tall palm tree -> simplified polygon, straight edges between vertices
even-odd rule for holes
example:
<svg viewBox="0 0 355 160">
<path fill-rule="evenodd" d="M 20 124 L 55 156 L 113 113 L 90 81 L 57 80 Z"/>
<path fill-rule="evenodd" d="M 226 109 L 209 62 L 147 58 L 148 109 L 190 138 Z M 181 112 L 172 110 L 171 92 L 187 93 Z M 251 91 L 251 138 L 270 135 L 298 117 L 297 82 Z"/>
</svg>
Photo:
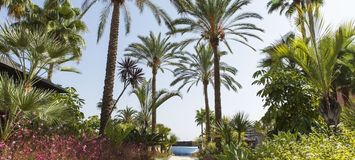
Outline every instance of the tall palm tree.
<svg viewBox="0 0 355 160">
<path fill-rule="evenodd" d="M 125 123 L 133 123 L 135 119 L 138 112 L 131 107 L 127 107 L 123 109 L 118 111 L 119 114 L 115 116 L 119 119 L 120 122 Z"/>
<path fill-rule="evenodd" d="M 173 21 L 172 24 L 175 26 L 171 32 L 171 34 L 178 33 L 197 33 L 200 37 L 188 39 L 184 42 L 187 44 L 196 41 L 206 40 L 212 48 L 214 55 L 214 71 L 215 109 L 216 123 L 220 123 L 222 119 L 221 98 L 220 87 L 221 83 L 220 76 L 220 57 L 218 49 L 220 41 L 224 43 L 231 52 L 232 52 L 228 42 L 231 40 L 245 45 L 253 49 L 255 48 L 248 44 L 248 38 L 262 39 L 252 32 L 262 32 L 264 31 L 256 26 L 257 25 L 243 21 L 249 19 L 263 19 L 258 13 L 244 12 L 240 12 L 241 9 L 251 3 L 251 0 L 192 0 L 172 0 L 178 11 L 183 17 Z M 221 150 L 220 138 L 216 138 L 218 148 Z"/>
<path fill-rule="evenodd" d="M 71 67 L 63 67 L 60 65 L 70 61 L 79 61 L 82 55 L 82 50 L 85 46 L 85 41 L 81 35 L 81 33 L 85 32 L 87 28 L 86 24 L 80 19 L 82 17 L 82 13 L 79 8 L 73 8 L 69 0 L 65 0 L 60 2 L 56 0 L 48 0 L 44 2 L 43 7 L 34 4 L 29 7 L 29 11 L 25 13 L 20 20 L 11 25 L 22 25 L 28 28 L 35 28 L 39 27 L 43 30 L 49 34 L 53 35 L 59 41 L 69 46 L 70 48 L 67 53 L 63 52 L 61 56 L 54 58 L 46 68 L 48 69 L 47 75 L 47 79 L 51 81 L 53 74 L 55 68 L 61 71 L 78 72 L 77 70 Z"/>
<path fill-rule="evenodd" d="M 113 106 L 113 94 L 115 75 L 117 55 L 118 41 L 119 31 L 120 17 L 121 9 L 123 10 L 126 33 L 129 33 L 130 29 L 131 20 L 130 13 L 128 9 L 128 4 L 133 1 L 123 0 L 85 0 L 82 6 L 84 13 L 88 10 L 97 2 L 102 2 L 105 6 L 100 15 L 100 21 L 98 29 L 98 36 L 97 40 L 99 41 L 104 31 L 106 23 L 112 9 L 112 11 L 109 42 L 107 58 L 105 79 L 103 95 L 103 106 L 101 111 L 100 128 L 100 134 L 104 134 L 104 129 L 107 122 L 111 115 L 110 114 L 111 109 Z M 145 6 L 150 8 L 159 24 L 160 24 L 162 19 L 168 24 L 170 20 L 167 14 L 161 9 L 154 4 L 149 0 L 134 0 L 135 4 L 142 13 Z"/>
<path fill-rule="evenodd" d="M 309 41 L 305 41 L 304 39 L 298 37 L 291 42 L 291 46 L 284 44 L 275 48 L 275 57 L 282 59 L 289 59 L 295 62 L 303 71 L 313 84 L 319 91 L 321 99 L 320 106 L 320 111 L 324 119 L 328 126 L 337 126 L 339 122 L 340 107 L 336 99 L 336 87 L 333 86 L 333 82 L 337 77 L 336 65 L 343 52 L 354 52 L 351 45 L 354 43 L 355 31 L 355 26 L 352 22 L 341 26 L 333 33 L 329 29 L 325 30 L 323 34 L 315 36 L 311 36 Z M 323 24 L 319 24 L 316 26 L 323 26 Z M 317 21 L 321 23 L 323 21 L 319 20 Z M 317 30 L 322 30 L 321 28 L 317 28 Z"/>
<path fill-rule="evenodd" d="M 203 45 L 195 48 L 196 54 L 186 53 L 178 58 L 181 59 L 175 64 L 177 68 L 173 71 L 176 78 L 171 84 L 172 86 L 178 83 L 182 83 L 179 88 L 179 90 L 189 84 L 187 91 L 189 92 L 192 86 L 198 85 L 201 81 L 203 85 L 203 90 L 205 105 L 206 133 L 206 137 L 209 142 L 210 140 L 210 113 L 208 95 L 208 86 L 210 83 L 213 84 L 213 73 L 214 75 L 213 66 L 213 55 L 212 48 L 208 46 L 207 48 Z M 220 68 L 222 72 L 221 78 L 221 82 L 228 90 L 231 89 L 236 92 L 238 88 L 241 88 L 241 85 L 236 81 L 234 77 L 237 73 L 237 69 L 228 65 L 222 62 Z M 223 55 L 227 53 L 221 52 L 219 54 Z"/>
<path fill-rule="evenodd" d="M 173 43 L 169 42 L 170 37 L 163 38 L 161 35 L 155 36 L 153 32 L 150 32 L 150 35 L 146 37 L 142 36 L 137 37 L 142 41 L 137 43 L 130 44 L 128 48 L 124 51 L 128 52 L 124 56 L 132 57 L 136 58 L 140 62 L 144 63 L 151 68 L 152 76 L 152 98 L 155 99 L 156 97 L 156 77 L 159 70 L 164 71 L 168 65 L 172 64 L 171 60 L 175 58 L 175 52 L 179 45 L 177 43 Z M 152 131 L 155 132 L 156 124 L 156 111 L 153 107 L 152 114 Z"/>
<path fill-rule="evenodd" d="M 130 93 L 135 95 L 138 99 L 140 104 L 141 110 L 138 114 L 138 122 L 140 122 L 145 131 L 148 127 L 149 122 L 151 119 L 153 112 L 151 111 L 156 110 L 160 107 L 160 106 L 170 99 L 174 97 L 181 97 L 181 95 L 177 92 L 169 92 L 166 90 L 160 90 L 156 92 L 156 96 L 154 99 L 152 96 L 153 92 L 152 89 L 152 85 L 151 81 L 147 81 L 138 86 Z"/>
<path fill-rule="evenodd" d="M 241 136 L 242 132 L 245 132 L 248 128 L 249 127 L 251 126 L 251 122 L 249 121 L 248 116 L 246 113 L 242 112 L 239 112 L 235 114 L 232 119 L 231 122 L 230 121 L 232 127 L 237 131 L 238 135 L 238 142 L 239 144 L 241 140 Z"/>
</svg>

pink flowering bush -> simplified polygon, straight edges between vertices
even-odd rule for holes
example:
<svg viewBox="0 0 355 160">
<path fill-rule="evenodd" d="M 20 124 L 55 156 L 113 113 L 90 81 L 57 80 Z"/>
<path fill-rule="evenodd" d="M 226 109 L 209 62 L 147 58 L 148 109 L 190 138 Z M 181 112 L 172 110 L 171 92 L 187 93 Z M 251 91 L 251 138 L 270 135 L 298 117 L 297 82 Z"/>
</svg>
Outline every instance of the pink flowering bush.
<svg viewBox="0 0 355 160">
<path fill-rule="evenodd" d="M 81 138 L 77 138 L 74 136 L 66 136 L 52 135 L 50 136 L 40 135 L 27 129 L 21 129 L 13 135 L 12 138 L 5 142 L 0 142 L 0 160 L 5 160 L 9 159 L 22 160 L 32 159 L 39 160 L 45 160 L 54 159 L 59 160 L 63 159 L 81 160 L 88 159 L 92 160 L 99 159 L 142 159 L 144 156 L 143 151 L 139 145 L 129 144 L 124 144 L 115 148 L 106 138 L 94 138 L 83 136 Z"/>
</svg>

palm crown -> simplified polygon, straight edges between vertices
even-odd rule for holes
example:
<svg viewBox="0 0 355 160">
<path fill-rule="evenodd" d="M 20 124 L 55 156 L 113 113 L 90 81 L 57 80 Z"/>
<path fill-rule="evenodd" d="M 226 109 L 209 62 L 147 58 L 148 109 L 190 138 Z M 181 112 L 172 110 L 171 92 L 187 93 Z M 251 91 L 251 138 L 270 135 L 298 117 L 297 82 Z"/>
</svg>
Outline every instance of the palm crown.
<svg viewBox="0 0 355 160">
<path fill-rule="evenodd" d="M 243 7 L 249 4 L 251 0 L 239 0 L 235 1 L 229 0 L 198 0 L 194 1 L 186 0 L 172 0 L 178 10 L 178 12 L 184 15 L 189 15 L 175 20 L 172 23 L 176 28 L 170 32 L 170 34 L 179 33 L 195 33 L 200 34 L 200 38 L 192 38 L 185 41 L 185 43 L 189 43 L 196 40 L 200 41 L 203 39 L 209 40 L 218 38 L 219 40 L 224 42 L 231 52 L 231 48 L 229 47 L 228 40 L 232 40 L 238 42 L 247 46 L 253 49 L 255 49 L 247 43 L 249 38 L 256 38 L 261 40 L 261 38 L 250 31 L 264 31 L 255 25 L 251 23 L 243 22 L 243 20 L 250 19 L 263 19 L 259 14 L 250 12 L 245 12 L 237 15 L 236 13 Z"/>
<path fill-rule="evenodd" d="M 101 12 L 100 17 L 100 21 L 98 29 L 98 34 L 97 41 L 99 41 L 101 37 L 104 32 L 105 24 L 106 26 L 107 19 L 109 16 L 114 3 L 118 3 L 118 4 L 123 11 L 124 16 L 124 20 L 126 33 L 130 33 L 131 22 L 131 18 L 129 8 L 127 3 L 132 1 L 124 0 L 85 0 L 82 6 L 83 10 L 86 11 L 94 5 L 95 3 L 100 2 L 104 3 L 105 6 Z M 162 20 L 168 25 L 166 26 L 171 26 L 170 22 L 172 21 L 170 19 L 166 12 L 157 6 L 149 0 L 134 0 L 136 8 L 137 7 L 142 13 L 144 8 L 144 7 L 148 7 L 153 13 L 154 16 L 159 24 L 161 24 Z"/>
<path fill-rule="evenodd" d="M 145 63 L 151 68 L 159 69 L 163 71 L 163 70 L 167 68 L 165 67 L 171 63 L 171 60 L 175 58 L 175 52 L 178 46 L 178 44 L 169 42 L 170 38 L 170 37 L 163 38 L 160 33 L 156 37 L 153 32 L 150 32 L 150 35 L 145 37 L 146 36 L 141 36 L 137 37 L 139 38 L 141 42 L 139 43 L 134 43 L 130 44 L 128 48 L 126 50 L 127 54 L 126 52 L 125 56 L 132 57 L 136 58 L 139 62 Z"/>
<path fill-rule="evenodd" d="M 185 53 L 183 56 L 179 56 L 179 61 L 175 64 L 177 68 L 173 71 L 176 78 L 170 85 L 175 85 L 180 82 L 182 83 L 179 88 L 179 90 L 186 86 L 186 85 L 190 84 L 187 90 L 188 92 L 192 86 L 197 85 L 201 82 L 213 83 L 213 77 L 214 73 L 213 69 L 213 53 L 211 47 L 207 47 L 203 45 L 195 48 L 196 54 L 189 53 Z M 221 82 L 228 90 L 231 89 L 236 92 L 238 88 L 241 88 L 241 85 L 236 81 L 234 77 L 237 73 L 237 69 L 224 63 L 221 63 L 220 70 L 222 71 L 221 78 Z M 220 52 L 220 55 L 225 55 L 225 52 Z"/>
</svg>

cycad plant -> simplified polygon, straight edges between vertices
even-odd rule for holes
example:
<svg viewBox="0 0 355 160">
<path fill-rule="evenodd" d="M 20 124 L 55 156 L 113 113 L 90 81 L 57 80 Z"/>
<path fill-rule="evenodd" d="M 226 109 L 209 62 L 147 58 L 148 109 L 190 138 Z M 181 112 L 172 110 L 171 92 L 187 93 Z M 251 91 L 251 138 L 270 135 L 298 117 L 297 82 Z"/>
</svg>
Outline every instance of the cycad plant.
<svg viewBox="0 0 355 160">
<path fill-rule="evenodd" d="M 107 57 L 106 68 L 105 80 L 104 84 L 103 99 L 101 114 L 100 125 L 100 134 L 104 134 L 104 129 L 107 122 L 110 118 L 110 113 L 112 109 L 113 105 L 113 91 L 114 87 L 115 75 L 117 56 L 118 47 L 119 27 L 121 16 L 120 18 L 121 10 L 124 15 L 124 21 L 125 25 L 126 33 L 129 33 L 131 24 L 131 18 L 128 5 L 133 1 L 125 0 L 85 0 L 82 6 L 83 11 L 85 12 L 97 2 L 101 2 L 105 5 L 104 9 L 100 12 L 100 21 L 99 23 L 97 40 L 99 41 L 103 34 L 109 15 L 111 14 L 111 21 L 110 32 Z M 160 24 L 162 19 L 169 24 L 170 20 L 168 16 L 165 11 L 158 7 L 153 3 L 149 0 L 134 0 L 134 4 L 142 13 L 144 7 L 148 7 L 152 12 L 159 24 Z"/>
<path fill-rule="evenodd" d="M 181 56 L 179 56 L 179 61 L 175 64 L 176 68 L 173 72 L 176 79 L 170 84 L 173 86 L 181 83 L 179 90 L 188 85 L 187 93 L 192 88 L 190 87 L 196 86 L 201 82 L 203 85 L 203 90 L 205 106 L 205 110 L 206 130 L 206 137 L 209 142 L 210 140 L 210 125 L 211 125 L 210 121 L 211 117 L 210 116 L 210 112 L 208 96 L 208 84 L 214 84 L 213 77 L 214 73 L 213 60 L 213 53 L 212 48 L 208 46 L 201 45 L 195 48 L 195 54 L 189 53 L 185 53 Z M 234 79 L 237 73 L 237 69 L 225 63 L 221 63 L 220 69 L 222 73 L 221 76 L 221 83 L 229 90 L 237 91 L 238 88 L 241 88 L 241 85 Z M 220 52 L 219 55 L 225 55 L 225 52 Z"/>
<path fill-rule="evenodd" d="M 163 73 L 167 66 L 171 64 L 177 53 L 176 54 L 179 44 L 170 42 L 170 37 L 162 37 L 160 33 L 156 36 L 153 32 L 150 32 L 150 35 L 146 37 L 142 36 L 137 37 L 142 41 L 139 43 L 134 43 L 130 44 L 126 51 L 126 56 L 135 58 L 142 63 L 144 63 L 151 68 L 152 78 L 152 99 L 156 99 L 158 94 L 156 90 L 157 90 L 156 83 L 156 79 L 158 71 L 161 70 Z M 152 132 L 155 132 L 156 124 L 156 112 L 155 108 L 152 108 Z"/>
<path fill-rule="evenodd" d="M 64 122 L 66 117 L 62 117 L 67 111 L 66 105 L 63 105 L 62 101 L 55 100 L 50 98 L 53 96 L 52 92 L 38 89 L 35 88 L 29 91 L 25 91 L 23 81 L 19 82 L 15 82 L 12 78 L 5 74 L 0 74 L 0 116 L 1 114 L 0 123 L 0 135 L 1 140 L 6 140 L 11 137 L 14 132 L 18 129 L 19 125 L 23 125 L 23 122 L 31 122 L 38 119 L 43 121 L 49 124 L 59 124 Z"/>
<path fill-rule="evenodd" d="M 233 41 L 243 44 L 251 48 L 254 48 L 248 44 L 248 39 L 252 38 L 261 39 L 254 33 L 264 31 L 252 23 L 247 22 L 244 20 L 253 19 L 262 19 L 262 17 L 258 14 L 250 12 L 241 12 L 242 8 L 250 4 L 251 0 L 176 0 L 172 0 L 174 5 L 182 16 L 183 17 L 175 20 L 171 23 L 175 26 L 171 32 L 171 34 L 182 33 L 187 33 L 198 34 L 198 37 L 192 38 L 188 38 L 184 42 L 187 44 L 196 41 L 200 42 L 200 41 L 204 40 L 208 42 L 212 48 L 214 56 L 214 79 L 216 123 L 220 123 L 222 119 L 221 96 L 220 87 L 221 83 L 220 70 L 220 57 L 218 49 L 220 42 L 224 43 L 231 52 L 231 48 L 228 42 Z M 217 143 L 219 149 L 221 149 L 220 143 Z M 221 140 L 216 139 L 217 142 Z"/>
</svg>

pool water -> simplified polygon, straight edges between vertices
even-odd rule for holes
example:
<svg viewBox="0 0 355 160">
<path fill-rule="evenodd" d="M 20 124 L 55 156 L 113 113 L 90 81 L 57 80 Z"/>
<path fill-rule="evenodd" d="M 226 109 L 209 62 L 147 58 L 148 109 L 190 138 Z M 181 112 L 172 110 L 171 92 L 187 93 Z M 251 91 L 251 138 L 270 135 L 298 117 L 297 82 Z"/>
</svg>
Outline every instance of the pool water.
<svg viewBox="0 0 355 160">
<path fill-rule="evenodd" d="M 191 146 L 173 146 L 172 149 L 173 154 L 179 156 L 190 156 L 194 153 L 198 152 L 199 148 L 198 150 L 198 147 L 193 146 L 189 147 Z"/>
</svg>

